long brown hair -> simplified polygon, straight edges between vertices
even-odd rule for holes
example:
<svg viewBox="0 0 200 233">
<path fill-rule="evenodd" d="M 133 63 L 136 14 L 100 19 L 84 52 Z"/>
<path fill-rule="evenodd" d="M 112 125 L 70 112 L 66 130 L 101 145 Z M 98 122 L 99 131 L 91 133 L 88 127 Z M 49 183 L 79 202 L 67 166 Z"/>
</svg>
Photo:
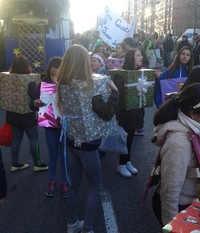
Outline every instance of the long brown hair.
<svg viewBox="0 0 200 233">
<path fill-rule="evenodd" d="M 129 70 L 136 70 L 135 65 L 135 55 L 136 51 L 137 51 L 141 52 L 139 50 L 134 48 L 135 49 L 130 49 L 130 50 L 126 52 L 125 59 L 122 69 Z M 140 69 L 140 67 L 136 68 L 139 69 Z"/>
<path fill-rule="evenodd" d="M 10 73 L 23 74 L 30 74 L 32 71 L 32 69 L 28 62 L 28 61 L 25 56 L 21 55 L 17 55 L 12 62 L 11 66 L 9 70 Z"/>
<path fill-rule="evenodd" d="M 169 79 L 174 72 L 180 65 L 180 54 L 181 54 L 183 50 L 189 50 L 190 52 L 190 59 L 186 65 L 188 73 L 188 75 L 191 71 L 194 65 L 193 64 L 194 62 L 193 57 L 193 53 L 190 47 L 186 46 L 185 46 L 181 48 L 174 59 L 171 65 L 170 66 L 170 71 L 168 75 L 168 77 Z"/>
<path fill-rule="evenodd" d="M 58 106 L 61 107 L 62 103 L 60 92 L 60 85 L 73 85 L 74 81 L 79 81 L 76 83 L 80 83 L 85 82 L 86 84 L 86 90 L 91 90 L 93 86 L 92 72 L 90 64 L 90 59 L 88 51 L 82 46 L 77 44 L 73 44 L 75 45 L 70 46 L 65 53 L 60 66 L 57 73 L 57 86 L 58 102 Z"/>
</svg>

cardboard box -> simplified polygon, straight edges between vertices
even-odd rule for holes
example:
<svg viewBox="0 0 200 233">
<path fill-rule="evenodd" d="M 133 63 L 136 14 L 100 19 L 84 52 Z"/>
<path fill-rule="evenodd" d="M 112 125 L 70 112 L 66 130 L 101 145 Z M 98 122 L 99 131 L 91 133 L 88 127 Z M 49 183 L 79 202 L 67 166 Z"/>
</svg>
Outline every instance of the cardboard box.
<svg viewBox="0 0 200 233">
<path fill-rule="evenodd" d="M 125 58 L 108 58 L 107 61 L 107 65 L 108 69 L 121 69 L 124 63 Z"/>
<path fill-rule="evenodd" d="M 176 78 L 166 79 L 160 80 L 160 86 L 161 90 L 162 102 L 166 101 L 165 100 L 165 97 L 166 93 L 176 92 L 180 91 L 180 90 L 187 78 L 183 77 L 185 78 Z"/>
<path fill-rule="evenodd" d="M 139 70 L 109 70 L 109 74 L 110 74 L 112 80 L 115 82 L 115 76 L 117 75 L 122 77 L 124 82 L 124 92 L 122 102 L 122 108 L 128 111 L 134 109 L 145 107 L 152 107 L 153 105 L 154 90 L 155 82 L 154 71 L 151 69 L 143 69 Z"/>
<path fill-rule="evenodd" d="M 30 108 L 29 107 L 30 98 L 28 95 L 28 85 L 31 81 L 35 81 L 38 85 L 41 80 L 40 75 L 41 74 L 27 74 L 23 75 L 19 74 L 11 74 L 7 72 L 4 72 L 0 73 L 0 108 L 4 110 L 10 111 L 18 113 L 23 114 L 31 112 Z"/>
<path fill-rule="evenodd" d="M 109 80 L 109 76 L 104 75 L 94 74 L 94 88 L 90 91 L 85 91 L 83 86 L 78 82 L 79 87 L 75 86 L 61 85 L 61 97 L 62 97 L 64 113 L 67 124 L 67 135 L 69 138 L 74 140 L 74 145 L 80 147 L 81 147 L 81 143 L 85 142 L 89 142 L 94 140 L 99 139 L 104 136 L 117 132 L 116 124 L 116 120 L 115 116 L 109 121 L 105 121 L 96 115 L 92 109 L 92 97 L 96 95 L 101 94 L 105 102 L 109 98 L 111 91 L 109 87 L 106 82 Z"/>
<path fill-rule="evenodd" d="M 200 203 L 198 199 L 195 199 L 190 206 L 184 210 L 180 212 L 174 217 L 172 221 L 171 221 L 166 225 L 162 228 L 163 233 L 199 233 L 200 231 Z"/>
</svg>

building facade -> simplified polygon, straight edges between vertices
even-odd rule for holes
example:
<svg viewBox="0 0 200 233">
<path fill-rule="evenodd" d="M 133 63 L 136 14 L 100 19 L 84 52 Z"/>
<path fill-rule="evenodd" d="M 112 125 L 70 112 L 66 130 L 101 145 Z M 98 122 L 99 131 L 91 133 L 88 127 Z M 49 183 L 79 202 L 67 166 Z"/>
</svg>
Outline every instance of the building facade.
<svg viewBox="0 0 200 233">
<path fill-rule="evenodd" d="M 164 35 L 168 32 L 172 33 L 175 36 L 180 36 L 186 29 L 191 28 L 200 28 L 200 0 L 129 0 L 129 6 L 127 18 L 130 22 L 135 12 L 137 12 L 137 21 L 136 30 L 142 30 L 147 33 L 151 33 L 156 32 L 160 35 Z M 130 7 L 132 8 L 130 11 Z"/>
</svg>

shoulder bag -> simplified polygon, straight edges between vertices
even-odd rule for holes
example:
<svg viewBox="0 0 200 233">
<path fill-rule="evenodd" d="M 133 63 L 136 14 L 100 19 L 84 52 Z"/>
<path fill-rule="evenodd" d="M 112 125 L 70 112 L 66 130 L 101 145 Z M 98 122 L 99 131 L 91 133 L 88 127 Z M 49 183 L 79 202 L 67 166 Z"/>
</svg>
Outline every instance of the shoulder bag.
<svg viewBox="0 0 200 233">
<path fill-rule="evenodd" d="M 156 51 L 155 53 L 155 48 L 154 51 L 156 57 L 156 61 L 155 68 L 157 68 L 161 70 L 165 67 L 164 66 L 163 59 L 158 57 L 157 56 Z"/>
</svg>

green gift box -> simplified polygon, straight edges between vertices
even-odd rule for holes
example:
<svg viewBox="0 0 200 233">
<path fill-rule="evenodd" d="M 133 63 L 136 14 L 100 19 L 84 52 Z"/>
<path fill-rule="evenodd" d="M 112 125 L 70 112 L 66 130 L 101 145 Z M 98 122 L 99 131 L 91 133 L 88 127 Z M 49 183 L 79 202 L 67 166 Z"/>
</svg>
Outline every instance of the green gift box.
<svg viewBox="0 0 200 233">
<path fill-rule="evenodd" d="M 154 71 L 153 69 L 142 69 L 138 70 L 109 70 L 109 74 L 111 78 L 115 83 L 115 77 L 120 75 L 122 77 L 124 85 L 123 86 L 123 96 L 121 102 L 121 107 L 126 110 L 128 111 L 134 109 L 140 108 L 151 107 L 153 106 L 153 99 L 155 82 Z"/>
<path fill-rule="evenodd" d="M 8 72 L 3 72 L 1 73 L 0 74 L 0 108 L 4 110 L 10 111 L 22 114 L 32 112 L 29 107 L 30 98 L 28 95 L 28 85 L 31 81 L 35 81 L 38 85 L 41 80 L 41 78 L 40 74 L 11 74 Z"/>
</svg>

